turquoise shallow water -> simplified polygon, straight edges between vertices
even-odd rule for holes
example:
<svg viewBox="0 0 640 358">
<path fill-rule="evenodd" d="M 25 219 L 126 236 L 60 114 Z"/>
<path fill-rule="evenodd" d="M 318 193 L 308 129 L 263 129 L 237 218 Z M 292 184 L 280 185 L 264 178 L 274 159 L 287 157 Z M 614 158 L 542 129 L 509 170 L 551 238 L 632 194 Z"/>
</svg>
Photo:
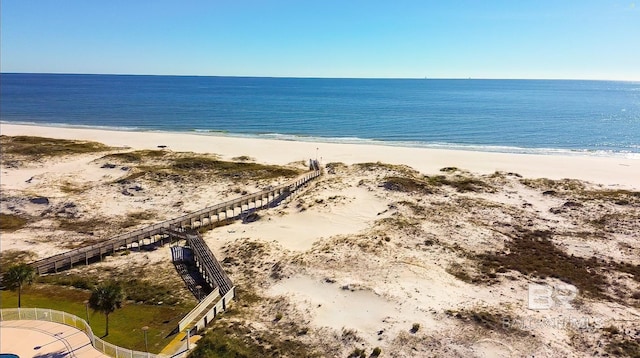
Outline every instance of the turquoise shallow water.
<svg viewBox="0 0 640 358">
<path fill-rule="evenodd" d="M 79 126 L 146 131 L 167 131 L 194 132 L 204 135 L 254 136 L 283 139 L 362 143 L 372 142 L 391 145 L 435 147 L 509 152 L 554 153 L 585 153 L 593 155 L 616 155 L 640 158 L 640 83 L 604 81 L 495 80 L 379 79 L 323 79 L 154 76 L 16 74 L 1 74 L 0 120 L 6 122 L 64 126 Z"/>
</svg>

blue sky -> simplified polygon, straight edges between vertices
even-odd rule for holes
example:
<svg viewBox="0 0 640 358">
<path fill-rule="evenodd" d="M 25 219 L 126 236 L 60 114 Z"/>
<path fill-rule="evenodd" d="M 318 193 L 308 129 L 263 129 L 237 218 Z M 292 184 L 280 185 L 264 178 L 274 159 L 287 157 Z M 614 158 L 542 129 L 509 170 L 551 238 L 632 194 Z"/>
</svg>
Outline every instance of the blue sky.
<svg viewBox="0 0 640 358">
<path fill-rule="evenodd" d="M 70 0 L 3 0 L 1 11 L 1 72 L 10 72 L 157 74 L 241 76 L 444 78 L 552 78 L 640 80 L 640 6 L 631 1 L 514 0 L 506 1 L 406 0 L 384 1 L 335 0 L 175 1 L 114 0 L 104 1 Z"/>
</svg>

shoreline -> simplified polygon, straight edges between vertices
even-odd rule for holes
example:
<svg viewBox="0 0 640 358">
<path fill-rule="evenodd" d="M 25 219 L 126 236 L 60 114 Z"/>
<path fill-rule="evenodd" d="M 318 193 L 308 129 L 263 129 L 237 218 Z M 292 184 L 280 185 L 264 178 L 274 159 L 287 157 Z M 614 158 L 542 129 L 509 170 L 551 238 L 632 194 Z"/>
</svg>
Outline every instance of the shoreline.
<svg viewBox="0 0 640 358">
<path fill-rule="evenodd" d="M 133 131 L 16 124 L 1 122 L 0 133 L 8 136 L 26 135 L 55 138 L 97 141 L 115 147 L 130 147 L 134 149 L 157 149 L 160 144 L 170 150 L 217 154 L 226 159 L 246 155 L 252 157 L 258 162 L 280 165 L 317 157 L 325 164 L 331 162 L 341 162 L 348 164 L 367 162 L 378 162 L 407 165 L 425 174 L 434 174 L 444 167 L 455 167 L 480 174 L 489 174 L 496 171 L 513 172 L 529 178 L 561 179 L 566 178 L 584 180 L 614 188 L 640 189 L 640 159 L 574 154 L 530 154 L 474 151 L 470 150 L 409 147 L 375 144 L 321 142 L 218 135 L 211 133 L 202 134 L 186 132 Z"/>
<path fill-rule="evenodd" d="M 390 147 L 450 150 L 493 153 L 514 154 L 579 156 L 629 159 L 640 160 L 640 152 L 625 151 L 578 149 L 535 147 L 520 147 L 504 145 L 472 144 L 441 142 L 427 142 L 407 140 L 389 140 L 355 137 L 321 137 L 298 134 L 289 134 L 274 132 L 251 133 L 233 132 L 226 130 L 192 128 L 181 130 L 169 130 L 153 128 L 129 127 L 125 126 L 121 127 L 58 123 L 40 123 L 24 121 L 6 121 L 0 120 L 0 125 L 8 125 L 71 129 L 102 130 L 116 132 L 155 133 L 186 134 L 203 136 L 286 141 L 315 143 L 320 144 L 341 144 L 370 145 Z"/>
</svg>

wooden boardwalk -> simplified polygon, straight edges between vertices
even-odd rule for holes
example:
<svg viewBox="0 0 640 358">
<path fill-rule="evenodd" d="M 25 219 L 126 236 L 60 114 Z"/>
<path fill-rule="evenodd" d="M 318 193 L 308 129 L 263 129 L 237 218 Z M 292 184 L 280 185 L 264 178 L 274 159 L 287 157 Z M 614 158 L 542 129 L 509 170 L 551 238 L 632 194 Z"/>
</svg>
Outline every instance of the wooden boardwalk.
<svg viewBox="0 0 640 358">
<path fill-rule="evenodd" d="M 175 238 L 187 240 L 187 234 L 183 231 L 209 225 L 219 221 L 239 217 L 246 211 L 273 207 L 303 187 L 310 181 L 321 175 L 321 170 L 315 170 L 304 174 L 284 184 L 265 190 L 247 195 L 215 205 L 172 219 L 137 230 L 116 236 L 99 243 L 79 248 L 30 263 L 39 275 L 55 272 L 72 267 L 79 264 L 87 264 L 101 260 L 103 256 L 111 254 L 119 250 L 138 248 L 144 245 L 156 243 L 165 244 Z M 199 250 L 194 247 L 194 252 Z"/>
<path fill-rule="evenodd" d="M 212 288 L 218 287 L 221 296 L 223 296 L 232 289 L 233 283 L 222 268 L 220 264 L 202 238 L 198 233 L 196 233 L 187 235 L 187 243 L 193 250 L 195 262 L 206 281 L 210 284 Z"/>
</svg>

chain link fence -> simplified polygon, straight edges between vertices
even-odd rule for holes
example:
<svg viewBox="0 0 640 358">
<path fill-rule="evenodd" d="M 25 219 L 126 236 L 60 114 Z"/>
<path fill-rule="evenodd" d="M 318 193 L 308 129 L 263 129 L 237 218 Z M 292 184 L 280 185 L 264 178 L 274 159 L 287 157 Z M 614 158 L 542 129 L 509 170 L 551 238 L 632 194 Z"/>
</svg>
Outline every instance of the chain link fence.
<svg viewBox="0 0 640 358">
<path fill-rule="evenodd" d="M 74 315 L 64 312 L 55 310 L 38 308 L 17 308 L 13 309 L 0 309 L 0 321 L 25 320 L 31 320 L 55 322 L 70 326 L 84 332 L 89 338 L 93 347 L 104 354 L 116 358 L 168 358 L 164 355 L 159 355 L 123 348 L 104 341 L 94 335 L 91 328 L 85 320 Z"/>
</svg>

